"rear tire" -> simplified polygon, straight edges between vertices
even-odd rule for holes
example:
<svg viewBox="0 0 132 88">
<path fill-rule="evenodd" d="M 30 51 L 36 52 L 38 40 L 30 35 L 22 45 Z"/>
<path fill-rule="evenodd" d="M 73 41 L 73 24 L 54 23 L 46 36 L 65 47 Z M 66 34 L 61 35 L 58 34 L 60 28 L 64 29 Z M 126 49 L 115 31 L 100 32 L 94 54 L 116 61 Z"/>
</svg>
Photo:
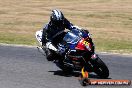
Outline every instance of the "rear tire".
<svg viewBox="0 0 132 88">
<path fill-rule="evenodd" d="M 56 64 L 63 72 L 68 73 L 72 73 L 73 71 L 73 69 L 72 68 L 65 65 L 64 65 L 63 61 L 59 60 L 58 61 Z"/>
</svg>

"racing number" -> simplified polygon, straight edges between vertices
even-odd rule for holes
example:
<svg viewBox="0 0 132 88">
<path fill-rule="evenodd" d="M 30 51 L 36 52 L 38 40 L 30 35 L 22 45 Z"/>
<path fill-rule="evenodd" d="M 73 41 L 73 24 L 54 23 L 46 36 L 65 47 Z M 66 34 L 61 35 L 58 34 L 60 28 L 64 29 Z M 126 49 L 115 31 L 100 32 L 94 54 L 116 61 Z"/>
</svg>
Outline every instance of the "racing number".
<svg viewBox="0 0 132 88">
<path fill-rule="evenodd" d="M 86 41 L 84 41 L 83 44 L 88 45 L 90 44 Z"/>
</svg>

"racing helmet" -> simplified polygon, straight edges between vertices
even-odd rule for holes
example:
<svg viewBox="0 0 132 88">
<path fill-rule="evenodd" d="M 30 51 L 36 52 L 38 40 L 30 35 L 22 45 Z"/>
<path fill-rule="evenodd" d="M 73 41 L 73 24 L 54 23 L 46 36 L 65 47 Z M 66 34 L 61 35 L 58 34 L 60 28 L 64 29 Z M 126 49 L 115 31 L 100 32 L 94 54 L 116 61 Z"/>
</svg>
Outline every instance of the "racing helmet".
<svg viewBox="0 0 132 88">
<path fill-rule="evenodd" d="M 57 26 L 62 25 L 64 21 L 64 17 L 63 13 L 59 10 L 55 9 L 56 10 L 52 10 L 52 15 L 51 13 L 50 19 L 52 23 L 52 24 Z"/>
</svg>

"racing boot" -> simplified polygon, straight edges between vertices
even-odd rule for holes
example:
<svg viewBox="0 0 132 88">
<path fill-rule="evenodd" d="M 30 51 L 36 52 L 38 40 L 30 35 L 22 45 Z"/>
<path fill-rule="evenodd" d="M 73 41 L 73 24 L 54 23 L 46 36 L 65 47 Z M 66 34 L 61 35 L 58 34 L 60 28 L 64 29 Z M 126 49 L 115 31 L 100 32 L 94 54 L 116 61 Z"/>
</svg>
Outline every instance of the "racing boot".
<svg viewBox="0 0 132 88">
<path fill-rule="evenodd" d="M 53 61 L 52 57 L 52 53 L 49 49 L 44 46 L 42 48 L 45 52 L 47 60 L 49 61 Z"/>
</svg>

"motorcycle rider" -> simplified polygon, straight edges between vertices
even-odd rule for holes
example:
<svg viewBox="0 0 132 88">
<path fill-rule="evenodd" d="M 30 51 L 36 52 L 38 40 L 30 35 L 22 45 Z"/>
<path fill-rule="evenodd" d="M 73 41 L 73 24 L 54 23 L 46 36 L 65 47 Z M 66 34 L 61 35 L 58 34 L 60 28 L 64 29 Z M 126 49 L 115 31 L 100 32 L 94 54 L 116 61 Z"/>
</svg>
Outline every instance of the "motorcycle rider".
<svg viewBox="0 0 132 88">
<path fill-rule="evenodd" d="M 43 27 L 42 42 L 42 46 L 46 46 L 44 47 L 48 48 L 46 51 L 47 55 L 50 55 L 50 50 L 48 49 L 54 50 L 57 54 L 57 52 L 62 52 L 62 51 L 58 49 L 57 44 L 61 42 L 65 34 L 65 31 L 64 33 L 65 28 L 70 30 L 75 29 L 80 29 L 79 27 L 75 26 L 66 19 L 63 14 L 60 10 L 55 9 L 53 10 L 52 11 L 52 12 L 50 16 L 50 20 L 49 23 L 48 23 Z M 69 60 L 65 59 L 64 58 L 64 62 L 67 61 L 65 62 L 69 63 Z"/>
</svg>

